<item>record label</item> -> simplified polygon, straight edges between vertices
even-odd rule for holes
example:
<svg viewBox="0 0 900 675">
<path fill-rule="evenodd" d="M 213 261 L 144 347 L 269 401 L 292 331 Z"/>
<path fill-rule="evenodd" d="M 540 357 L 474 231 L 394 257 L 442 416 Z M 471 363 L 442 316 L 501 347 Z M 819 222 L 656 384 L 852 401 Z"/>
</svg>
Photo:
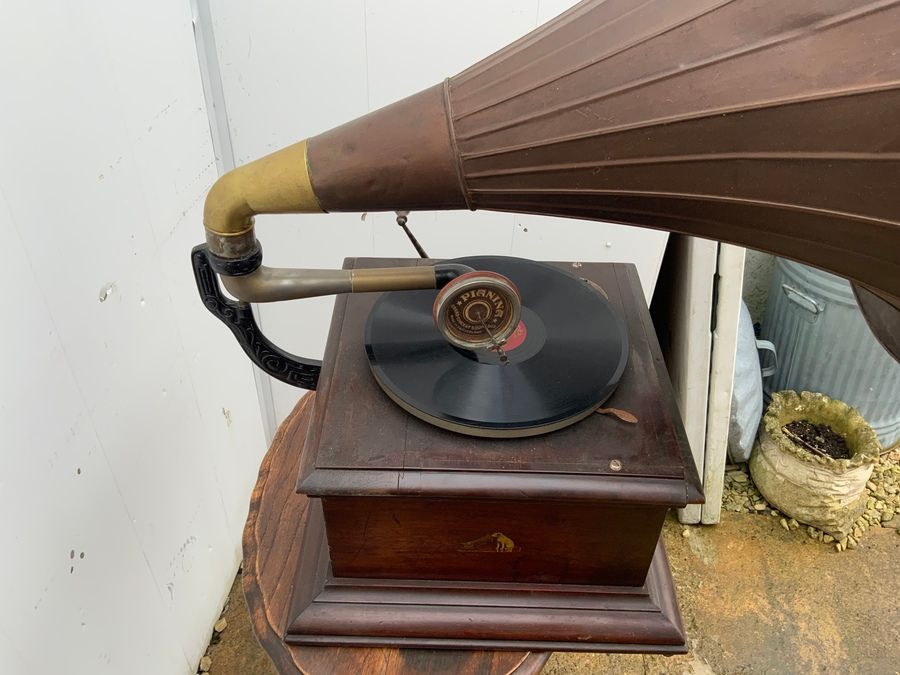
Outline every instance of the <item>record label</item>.
<svg viewBox="0 0 900 675">
<path fill-rule="evenodd" d="M 434 302 L 433 313 L 435 324 L 449 342 L 459 347 L 475 349 L 499 345 L 505 341 L 515 329 L 519 321 L 521 305 L 516 287 L 509 279 L 492 271 L 477 270 L 458 276 L 438 291 Z"/>
</svg>

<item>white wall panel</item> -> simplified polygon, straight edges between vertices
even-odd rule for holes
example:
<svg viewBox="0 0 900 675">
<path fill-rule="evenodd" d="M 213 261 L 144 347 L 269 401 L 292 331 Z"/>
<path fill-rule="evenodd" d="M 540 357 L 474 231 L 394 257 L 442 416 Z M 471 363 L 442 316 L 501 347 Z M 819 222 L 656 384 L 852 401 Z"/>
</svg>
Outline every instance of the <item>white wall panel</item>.
<svg viewBox="0 0 900 675">
<path fill-rule="evenodd" d="M 281 0 L 252 4 L 236 0 L 210 0 L 232 139 L 239 163 L 332 127 L 432 85 L 482 59 L 575 3 L 570 0 L 463 0 L 441 3 L 412 0 L 346 0 L 324 3 L 307 0 Z M 597 223 L 486 212 L 413 213 L 408 224 L 433 258 L 493 253 L 546 259 L 616 260 L 637 262 L 648 298 L 656 279 L 668 234 Z M 410 257 L 416 254 L 390 214 L 336 214 L 325 216 L 259 218 L 258 224 L 267 264 L 314 267 L 334 266 L 345 256 L 369 255 Z M 316 358 L 322 355 L 333 302 L 323 299 L 262 307 L 263 328 L 275 342 L 294 352 Z M 284 418 L 302 392 L 277 383 L 274 387 L 277 419 Z"/>
<path fill-rule="evenodd" d="M 9 544 L 2 564 L 5 583 L 0 621 L 0 673 L 194 673 L 238 562 L 240 535 L 264 442 L 252 373 L 230 335 L 201 307 L 190 270 L 189 250 L 201 240 L 201 202 L 216 173 L 192 32 L 189 4 L 180 0 L 138 3 L 91 0 L 80 3 L 36 3 L 14 0 L 0 8 L 0 73 L 5 99 L 0 115 L 0 234 L 6 258 L 0 272 L 9 314 L 0 341 L 0 419 L 5 437 L 0 453 L 0 506 L 5 514 L 0 535 Z"/>
<path fill-rule="evenodd" d="M 153 574 L 142 553 L 141 541 L 125 502 L 127 498 L 110 467 L 107 456 L 109 449 L 94 426 L 90 403 L 73 372 L 70 355 L 55 324 L 6 203 L 0 204 L 0 230 L 9 258 L 0 269 L 0 284 L 18 290 L 7 299 L 7 310 L 17 321 L 16 331 L 28 340 L 13 340 L 9 331 L 4 331 L 3 379 L 0 417 L 5 439 L 0 457 L 0 508 L 5 515 L 0 526 L 6 547 L 2 568 L 4 580 L 3 607 L 0 611 L 0 631 L 19 658 L 0 661 L 4 673 L 113 672 L 131 662 L 136 655 L 164 673 L 188 672 L 188 662 Z M 52 650 L 47 642 L 51 626 L 55 634 Z M 156 636 L 142 644 L 141 634 Z"/>
</svg>

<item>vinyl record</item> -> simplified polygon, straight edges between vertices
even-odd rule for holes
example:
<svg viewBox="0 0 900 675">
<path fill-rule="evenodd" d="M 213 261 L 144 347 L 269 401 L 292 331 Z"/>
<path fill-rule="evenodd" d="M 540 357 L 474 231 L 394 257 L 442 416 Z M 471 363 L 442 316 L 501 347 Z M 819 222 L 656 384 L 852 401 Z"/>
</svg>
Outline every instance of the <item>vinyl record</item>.
<svg viewBox="0 0 900 675">
<path fill-rule="evenodd" d="M 602 294 L 587 281 L 553 266 L 517 258 L 493 256 L 463 258 L 451 261 L 502 274 L 516 284 L 522 300 L 521 323 L 504 347 L 508 361 L 504 363 L 495 351 L 483 349 L 468 351 L 449 344 L 436 328 L 431 311 L 438 291 L 434 290 L 384 293 L 371 311 L 366 328 L 366 348 L 372 372 L 385 393 L 410 413 L 437 426 L 465 434 L 489 437 L 519 437 L 551 432 L 586 417 L 613 393 L 627 362 L 629 348 L 625 324 Z"/>
</svg>

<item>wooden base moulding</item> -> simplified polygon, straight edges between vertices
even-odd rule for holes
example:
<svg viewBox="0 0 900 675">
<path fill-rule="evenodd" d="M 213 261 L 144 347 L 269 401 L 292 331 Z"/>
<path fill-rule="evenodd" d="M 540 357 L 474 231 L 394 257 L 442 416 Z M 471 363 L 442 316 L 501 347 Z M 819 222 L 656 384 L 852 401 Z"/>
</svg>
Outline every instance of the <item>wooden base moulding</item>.
<svg viewBox="0 0 900 675">
<path fill-rule="evenodd" d="M 495 582 L 430 581 L 416 580 L 342 578 L 331 576 L 324 521 L 318 500 L 311 500 L 309 517 L 301 550 L 305 551 L 294 580 L 295 594 L 285 638 L 288 644 L 362 646 L 390 644 L 407 647 L 501 650 L 553 650 L 656 653 L 686 653 L 686 643 L 663 544 L 658 542 L 645 584 L 637 587 Z"/>
</svg>

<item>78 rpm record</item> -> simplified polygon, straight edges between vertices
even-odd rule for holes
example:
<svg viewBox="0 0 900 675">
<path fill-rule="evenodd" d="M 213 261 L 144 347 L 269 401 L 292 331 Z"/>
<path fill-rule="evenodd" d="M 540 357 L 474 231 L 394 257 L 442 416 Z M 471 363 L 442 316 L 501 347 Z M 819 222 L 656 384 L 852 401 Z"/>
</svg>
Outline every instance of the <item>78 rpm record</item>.
<svg viewBox="0 0 900 675">
<path fill-rule="evenodd" d="M 512 257 L 489 256 L 461 258 L 451 261 L 504 275 L 515 284 L 523 301 L 519 325 L 503 347 L 506 361 L 493 349 L 467 350 L 450 344 L 437 329 L 431 312 L 438 290 L 384 293 L 369 314 L 365 337 L 367 354 L 374 377 L 391 399 L 412 414 L 439 427 L 466 434 L 485 437 L 525 437 L 550 432 L 585 418 L 612 394 L 624 371 L 629 349 L 625 324 L 602 294 L 584 279 L 549 265 Z"/>
</svg>

